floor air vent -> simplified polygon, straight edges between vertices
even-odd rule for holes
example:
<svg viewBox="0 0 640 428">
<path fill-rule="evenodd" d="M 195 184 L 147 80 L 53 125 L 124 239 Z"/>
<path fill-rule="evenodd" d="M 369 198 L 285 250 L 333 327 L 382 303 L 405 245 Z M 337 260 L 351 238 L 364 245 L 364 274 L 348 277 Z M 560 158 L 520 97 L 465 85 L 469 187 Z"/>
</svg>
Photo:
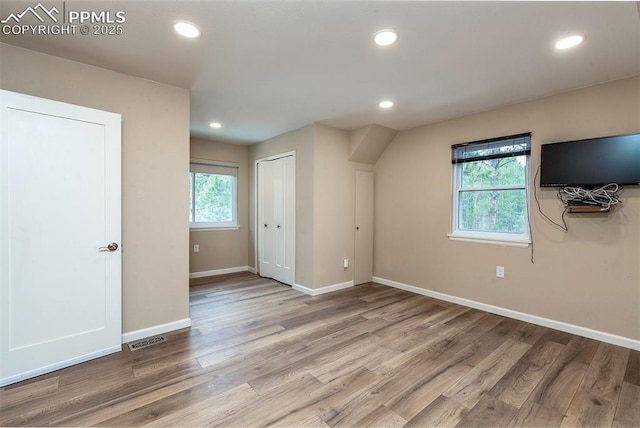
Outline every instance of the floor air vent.
<svg viewBox="0 0 640 428">
<path fill-rule="evenodd" d="M 155 336 L 128 343 L 129 351 L 134 351 L 164 342 L 166 340 L 164 336 Z"/>
</svg>

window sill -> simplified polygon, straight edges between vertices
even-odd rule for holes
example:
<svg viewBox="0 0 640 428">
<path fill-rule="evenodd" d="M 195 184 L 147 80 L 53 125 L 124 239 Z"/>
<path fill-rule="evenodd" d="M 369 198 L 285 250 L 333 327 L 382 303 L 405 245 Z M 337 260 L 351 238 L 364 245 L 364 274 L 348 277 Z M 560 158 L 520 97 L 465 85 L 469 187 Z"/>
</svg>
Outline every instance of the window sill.
<svg viewBox="0 0 640 428">
<path fill-rule="evenodd" d="M 469 235 L 453 234 L 448 234 L 448 239 L 455 241 L 469 242 L 486 244 L 518 247 L 525 248 L 529 247 L 531 242 L 529 239 L 523 240 L 511 239 L 513 240 L 506 239 L 487 237 L 481 237 Z"/>
<path fill-rule="evenodd" d="M 219 227 L 207 226 L 190 226 L 189 230 L 193 232 L 194 231 L 222 231 L 239 230 L 241 226 L 223 226 Z"/>
</svg>

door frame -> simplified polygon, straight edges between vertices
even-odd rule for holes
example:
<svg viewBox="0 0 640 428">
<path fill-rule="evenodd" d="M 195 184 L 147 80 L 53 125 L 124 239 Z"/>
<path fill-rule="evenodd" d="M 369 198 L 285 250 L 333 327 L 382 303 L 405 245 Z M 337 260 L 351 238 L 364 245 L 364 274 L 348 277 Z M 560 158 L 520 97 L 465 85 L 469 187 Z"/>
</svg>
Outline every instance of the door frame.
<svg viewBox="0 0 640 428">
<path fill-rule="evenodd" d="M 253 241 L 254 249 L 254 273 L 260 275 L 259 266 L 259 259 L 258 252 L 259 246 L 258 238 L 259 234 L 258 209 L 258 163 L 265 161 L 271 161 L 287 157 L 293 157 L 295 162 L 296 156 L 296 151 L 295 150 L 268 156 L 257 159 L 254 162 L 254 181 L 253 185 L 254 189 L 253 201 L 254 229 L 254 237 Z M 295 270 L 294 272 L 294 278 L 295 276 Z"/>
</svg>

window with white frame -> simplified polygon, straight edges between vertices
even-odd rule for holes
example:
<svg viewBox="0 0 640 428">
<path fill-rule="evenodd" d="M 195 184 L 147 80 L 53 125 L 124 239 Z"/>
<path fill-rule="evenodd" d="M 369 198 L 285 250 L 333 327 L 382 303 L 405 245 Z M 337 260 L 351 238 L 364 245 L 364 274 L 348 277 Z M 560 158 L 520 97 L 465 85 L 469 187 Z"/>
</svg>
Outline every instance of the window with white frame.
<svg viewBox="0 0 640 428">
<path fill-rule="evenodd" d="M 200 159 L 191 159 L 190 166 L 190 228 L 214 228 L 237 227 L 237 186 L 238 164 L 233 162 L 212 161 Z"/>
<path fill-rule="evenodd" d="M 452 146 L 453 181 L 453 213 L 451 238 L 493 241 L 526 245 L 530 242 L 528 218 L 529 164 L 531 145 L 531 133 L 515 135 L 455 145 Z"/>
</svg>

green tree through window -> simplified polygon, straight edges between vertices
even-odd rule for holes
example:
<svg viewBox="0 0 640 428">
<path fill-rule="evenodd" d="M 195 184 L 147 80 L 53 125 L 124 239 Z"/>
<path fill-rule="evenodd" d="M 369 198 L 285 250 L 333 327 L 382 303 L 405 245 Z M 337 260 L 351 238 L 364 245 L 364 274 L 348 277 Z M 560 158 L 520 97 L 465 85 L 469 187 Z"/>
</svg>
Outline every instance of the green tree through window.
<svg viewBox="0 0 640 428">
<path fill-rule="evenodd" d="M 236 210 L 237 196 L 236 182 L 237 178 L 237 167 L 230 167 L 225 165 L 207 164 L 200 159 L 198 163 L 191 162 L 190 182 L 190 192 L 189 215 L 191 227 L 222 227 L 237 226 Z"/>
<path fill-rule="evenodd" d="M 465 163 L 462 168 L 462 188 L 460 194 L 460 205 L 462 209 L 459 221 L 459 227 L 466 230 L 493 231 L 515 233 L 524 233 L 526 208 L 525 201 L 526 193 L 524 188 L 497 190 L 503 186 L 523 185 L 526 174 L 526 160 L 524 156 L 519 157 L 503 158 Z"/>
<path fill-rule="evenodd" d="M 193 173 L 195 181 L 195 193 L 196 197 L 193 209 L 193 218 L 192 222 L 229 222 L 233 221 L 233 181 L 235 177 L 224 175 L 197 173 Z"/>
</svg>

